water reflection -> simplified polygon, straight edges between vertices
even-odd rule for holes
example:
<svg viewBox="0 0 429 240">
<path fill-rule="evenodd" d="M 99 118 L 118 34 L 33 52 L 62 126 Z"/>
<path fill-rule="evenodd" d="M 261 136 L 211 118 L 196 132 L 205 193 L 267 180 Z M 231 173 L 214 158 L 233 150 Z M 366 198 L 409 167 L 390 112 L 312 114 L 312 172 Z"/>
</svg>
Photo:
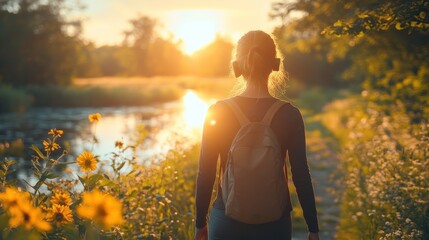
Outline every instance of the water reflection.
<svg viewBox="0 0 429 240">
<path fill-rule="evenodd" d="M 187 91 L 187 92 L 182 99 L 179 104 L 175 106 L 175 111 L 171 111 L 171 112 L 152 119 L 151 118 L 153 125 L 162 126 L 155 129 L 152 129 L 150 137 L 145 143 L 138 156 L 143 156 L 143 158 L 148 158 L 160 155 L 167 152 L 170 149 L 176 148 L 178 142 L 180 142 L 180 146 L 185 148 L 200 140 L 204 118 L 208 108 L 209 103 L 203 100 L 193 91 Z"/>
<path fill-rule="evenodd" d="M 155 107 L 154 112 L 159 111 L 158 114 L 149 115 L 148 118 L 143 118 L 137 113 L 112 115 L 110 114 L 104 114 L 103 118 L 92 131 L 100 142 L 94 147 L 94 152 L 99 155 L 107 154 L 111 152 L 116 140 L 120 140 L 128 144 L 133 144 L 135 141 L 136 130 L 141 123 L 149 130 L 150 134 L 141 146 L 137 147 L 137 154 L 140 159 L 144 160 L 155 157 L 161 157 L 171 149 L 175 148 L 179 141 L 182 148 L 192 144 L 200 139 L 204 118 L 208 108 L 208 103 L 203 100 L 193 91 L 188 90 L 181 101 L 166 104 Z M 82 142 L 75 145 L 81 146 L 86 149 L 90 149 L 91 143 L 83 144 Z"/>
<path fill-rule="evenodd" d="M 114 149 L 115 140 L 120 140 L 127 144 L 134 144 L 136 137 L 136 131 L 142 124 L 151 133 L 137 149 L 137 155 L 140 162 L 152 158 L 156 158 L 163 155 L 170 149 L 175 147 L 177 142 L 181 142 L 182 146 L 190 145 L 200 140 L 202 127 L 207 108 L 210 103 L 203 100 L 193 91 L 188 91 L 181 100 L 168 103 L 139 107 L 105 108 L 87 108 L 59 109 L 45 108 L 33 109 L 27 112 L 19 114 L 8 114 L 0 115 L 0 143 L 17 139 L 23 139 L 26 158 L 20 160 L 21 172 L 25 172 L 25 165 L 29 166 L 31 154 L 34 154 L 28 149 L 33 143 L 41 148 L 41 141 L 47 137 L 47 133 L 51 128 L 64 129 L 64 135 L 61 139 L 63 144 L 68 142 L 71 147 L 71 160 L 85 149 L 91 150 L 102 158 L 106 158 Z M 95 112 L 101 113 L 102 118 L 95 128 L 89 122 L 87 116 Z M 95 132 L 98 143 L 94 144 L 92 136 Z"/>
<path fill-rule="evenodd" d="M 183 117 L 188 127 L 193 128 L 201 129 L 208 108 L 208 104 L 200 98 L 192 91 L 188 91 L 184 97 L 183 98 L 184 109 L 183 113 Z"/>
</svg>

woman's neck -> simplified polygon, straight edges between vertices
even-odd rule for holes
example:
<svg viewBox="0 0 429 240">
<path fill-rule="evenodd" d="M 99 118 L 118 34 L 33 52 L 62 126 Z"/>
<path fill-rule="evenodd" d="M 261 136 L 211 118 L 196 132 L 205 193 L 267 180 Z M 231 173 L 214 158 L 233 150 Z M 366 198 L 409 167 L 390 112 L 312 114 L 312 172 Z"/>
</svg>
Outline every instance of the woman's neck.
<svg viewBox="0 0 429 240">
<path fill-rule="evenodd" d="M 247 83 L 246 89 L 239 95 L 244 97 L 261 98 L 272 97 L 269 92 L 268 90 L 268 86 L 265 84 L 258 85 L 254 84 Z"/>
</svg>

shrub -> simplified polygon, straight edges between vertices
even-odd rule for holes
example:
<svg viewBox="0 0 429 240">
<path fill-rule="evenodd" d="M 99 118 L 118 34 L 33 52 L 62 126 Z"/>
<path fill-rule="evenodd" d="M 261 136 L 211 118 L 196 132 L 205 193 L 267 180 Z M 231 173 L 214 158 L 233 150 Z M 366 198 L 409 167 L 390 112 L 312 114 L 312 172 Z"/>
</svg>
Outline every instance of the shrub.
<svg viewBox="0 0 429 240">
<path fill-rule="evenodd" d="M 11 112 L 22 112 L 30 106 L 31 106 L 32 100 L 26 93 L 26 92 L 22 90 L 16 89 L 7 85 L 0 85 L 0 113 Z"/>
<path fill-rule="evenodd" d="M 391 106 L 390 116 L 378 111 L 377 104 L 354 101 L 341 100 L 333 103 L 327 109 L 325 124 L 340 137 L 343 147 L 341 154 L 341 160 L 344 188 L 340 228 L 338 232 L 338 239 L 426 239 L 429 235 L 429 171 L 427 167 L 429 163 L 428 155 L 429 151 L 429 125 L 424 122 L 417 124 L 413 124 L 404 107 L 399 103 Z M 343 121 L 335 121 L 331 118 L 342 119 Z M 346 110 L 354 106 L 353 111 Z"/>
</svg>

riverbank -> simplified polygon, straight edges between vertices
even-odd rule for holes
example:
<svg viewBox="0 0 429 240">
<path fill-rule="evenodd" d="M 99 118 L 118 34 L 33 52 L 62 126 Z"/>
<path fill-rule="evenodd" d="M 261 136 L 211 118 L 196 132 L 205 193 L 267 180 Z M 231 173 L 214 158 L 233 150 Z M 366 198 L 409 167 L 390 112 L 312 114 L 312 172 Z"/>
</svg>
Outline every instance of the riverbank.
<svg viewBox="0 0 429 240">
<path fill-rule="evenodd" d="M 120 107 L 116 110 L 112 108 L 75 108 L 71 109 L 59 108 L 32 109 L 23 114 L 16 114 L 23 118 L 25 114 L 28 120 L 21 123 L 18 118 L 12 118 L 14 122 L 29 129 L 36 129 L 37 133 L 30 139 L 23 141 L 23 149 L 32 144 L 39 142 L 49 129 L 53 127 L 65 130 L 67 134 L 60 140 L 68 142 L 77 152 L 69 150 L 72 155 L 76 155 L 91 142 L 82 142 L 82 139 L 91 139 L 90 135 L 95 133 L 87 121 L 86 115 L 93 112 L 100 112 L 104 118 L 97 125 L 97 138 L 99 142 L 94 149 L 94 153 L 103 156 L 113 148 L 112 142 L 120 139 L 125 143 L 132 142 L 130 136 L 134 135 L 139 123 L 145 124 L 150 133 L 146 139 L 147 143 L 136 149 L 150 155 L 155 149 L 164 149 L 167 141 L 177 142 L 175 131 L 171 131 L 164 126 L 169 126 L 172 130 L 183 129 L 184 125 L 180 122 L 187 114 L 181 112 L 180 108 L 182 103 L 174 101 L 167 104 L 157 104 L 153 103 L 146 107 L 126 108 Z M 333 240 L 339 220 L 339 195 L 335 196 L 330 192 L 336 186 L 330 177 L 337 171 L 336 167 L 338 163 L 336 146 L 338 144 L 321 122 L 320 116 L 324 105 L 336 98 L 344 97 L 348 93 L 333 89 L 313 88 L 302 92 L 297 100 L 292 102 L 301 109 L 306 124 L 308 149 L 308 158 L 314 185 L 321 229 L 321 237 Z M 226 78 L 214 83 L 207 81 L 198 82 L 197 79 L 151 79 L 132 79 L 110 78 L 108 79 L 82 79 L 74 84 L 74 87 L 99 88 L 109 91 L 127 86 L 127 89 L 143 89 L 148 90 L 156 87 L 184 89 L 191 88 L 198 89 L 198 96 L 204 95 L 206 99 L 226 97 L 229 93 L 224 91 L 230 89 L 234 82 Z M 195 176 L 197 156 L 192 154 L 192 158 L 180 159 L 185 165 L 175 166 L 175 171 L 190 173 L 183 183 L 186 189 L 180 197 L 167 197 L 176 203 L 174 207 L 185 206 L 179 213 L 188 216 L 180 224 L 173 227 L 167 227 L 165 231 L 184 236 L 192 236 L 192 228 L 186 228 L 192 225 L 192 212 L 189 207 L 193 205 L 193 187 Z M 300 239 L 306 235 L 307 229 L 291 178 L 289 182 L 294 208 L 292 215 L 294 228 L 293 239 Z M 151 216 L 158 221 L 162 220 L 161 215 L 165 216 L 164 208 L 159 209 L 157 205 Z M 197 104 L 188 106 L 193 119 L 199 111 Z M 153 229 L 147 229 L 147 233 L 152 233 L 160 231 L 158 227 L 152 225 Z M 152 167 L 145 165 L 143 172 L 152 172 Z M 142 179 L 155 181 L 155 176 L 151 177 L 146 176 Z M 177 221 L 175 215 L 170 215 L 167 220 Z M 197 103 L 203 99 L 193 99 L 192 103 Z M 171 124 L 174 119 L 179 120 L 178 124 Z M 163 122 L 167 125 L 151 125 Z M 9 125 L 5 132 L 12 130 Z M 146 218 L 143 222 L 154 220 Z M 13 136 L 9 139 L 15 139 L 19 136 Z M 30 136 L 23 131 L 23 136 Z M 126 226 L 131 230 L 134 226 Z M 131 209 L 132 214 L 137 214 Z M 173 110 L 178 111 L 175 115 Z M 173 133 L 168 136 L 167 132 Z M 35 111 L 39 112 L 33 115 Z"/>
<path fill-rule="evenodd" d="M 49 85 L 47 86 L 36 86 L 14 87 L 4 85 L 0 85 L 0 113 L 17 112 L 23 112 L 33 107 L 50 107 L 61 108 L 84 107 L 109 107 L 132 106 L 145 106 L 157 103 L 163 103 L 177 100 L 184 95 L 184 92 L 188 89 L 196 90 L 208 98 L 216 96 L 225 96 L 229 95 L 229 90 L 234 85 L 235 81 L 227 77 L 223 78 L 205 78 L 185 76 L 181 77 L 155 77 L 151 78 L 137 77 L 110 77 L 79 79 L 75 79 L 72 85 L 66 86 Z"/>
</svg>

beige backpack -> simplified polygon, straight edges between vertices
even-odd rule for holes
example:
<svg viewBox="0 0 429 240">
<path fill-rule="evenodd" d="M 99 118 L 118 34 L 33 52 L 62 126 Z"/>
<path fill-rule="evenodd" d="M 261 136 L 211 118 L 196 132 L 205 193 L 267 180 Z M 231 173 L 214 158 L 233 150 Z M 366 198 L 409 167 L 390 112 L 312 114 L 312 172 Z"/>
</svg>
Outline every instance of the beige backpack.
<svg viewBox="0 0 429 240">
<path fill-rule="evenodd" d="M 250 224 L 257 224 L 270 222 L 280 219 L 285 210 L 287 193 L 285 180 L 284 163 L 281 152 L 281 147 L 276 136 L 270 126 L 273 117 L 279 108 L 286 103 L 277 100 L 268 110 L 261 122 L 249 122 L 238 106 L 232 99 L 224 100 L 235 114 L 241 126 L 232 143 L 229 151 L 224 173 L 221 180 L 223 201 L 225 205 L 225 214 L 230 217 L 238 221 Z"/>
</svg>

